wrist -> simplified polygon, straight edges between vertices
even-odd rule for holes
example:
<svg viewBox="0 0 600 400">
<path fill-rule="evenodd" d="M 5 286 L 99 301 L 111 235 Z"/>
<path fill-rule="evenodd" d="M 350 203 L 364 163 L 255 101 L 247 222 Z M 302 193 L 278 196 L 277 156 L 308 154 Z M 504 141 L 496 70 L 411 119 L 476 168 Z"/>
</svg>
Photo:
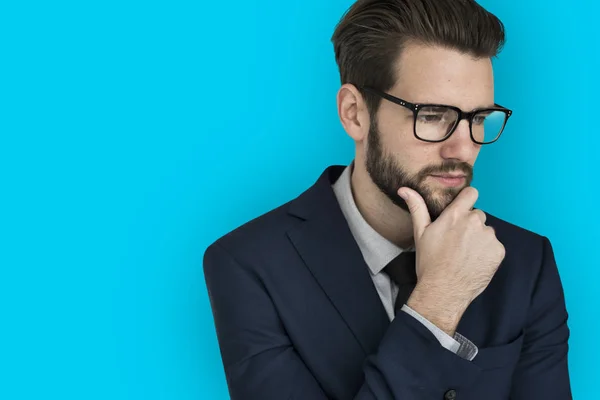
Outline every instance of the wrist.
<svg viewBox="0 0 600 400">
<path fill-rule="evenodd" d="M 454 336 L 457 327 L 465 311 L 468 306 L 469 302 L 457 296 L 446 296 L 442 290 L 436 290 L 430 286 L 417 284 L 406 304 L 408 306 L 450 336 Z"/>
</svg>

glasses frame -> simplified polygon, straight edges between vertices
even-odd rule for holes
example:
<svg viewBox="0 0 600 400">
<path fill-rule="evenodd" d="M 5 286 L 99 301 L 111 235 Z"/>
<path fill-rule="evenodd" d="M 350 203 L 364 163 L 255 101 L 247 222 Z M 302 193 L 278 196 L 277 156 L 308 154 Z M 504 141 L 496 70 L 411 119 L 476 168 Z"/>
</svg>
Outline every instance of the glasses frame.
<svg viewBox="0 0 600 400">
<path fill-rule="evenodd" d="M 469 120 L 469 128 L 471 140 L 475 143 L 481 145 L 490 144 L 496 142 L 500 137 L 503 132 L 508 120 L 512 114 L 512 110 L 495 103 L 493 107 L 479 108 L 469 112 L 466 112 L 457 107 L 444 104 L 436 104 L 430 103 L 418 104 L 412 103 L 371 87 L 361 87 L 362 90 L 373 93 L 391 102 L 406 108 L 413 112 L 413 132 L 415 137 L 419 140 L 431 143 L 438 143 L 447 140 L 455 131 L 460 122 L 464 119 Z M 426 107 L 445 107 L 453 110 L 457 112 L 458 117 L 454 125 L 450 130 L 448 134 L 441 139 L 437 140 L 424 139 L 418 136 L 417 131 L 417 119 L 418 111 Z M 473 117 L 478 113 L 484 111 L 500 111 L 505 112 L 505 119 L 501 129 L 494 140 L 490 141 L 482 142 L 476 140 L 473 135 L 472 124 Z"/>
</svg>

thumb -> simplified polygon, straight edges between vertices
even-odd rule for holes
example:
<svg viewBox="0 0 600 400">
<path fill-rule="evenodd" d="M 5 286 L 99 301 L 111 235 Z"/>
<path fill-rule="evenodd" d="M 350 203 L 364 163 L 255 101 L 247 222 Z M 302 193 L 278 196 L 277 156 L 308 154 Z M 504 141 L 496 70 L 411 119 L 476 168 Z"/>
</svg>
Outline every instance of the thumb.
<svg viewBox="0 0 600 400">
<path fill-rule="evenodd" d="M 419 240 L 425 230 L 431 223 L 431 218 L 425 202 L 418 192 L 406 187 L 403 187 L 398 190 L 398 195 L 404 199 L 408 206 L 411 216 L 413 222 L 415 243 Z"/>
</svg>

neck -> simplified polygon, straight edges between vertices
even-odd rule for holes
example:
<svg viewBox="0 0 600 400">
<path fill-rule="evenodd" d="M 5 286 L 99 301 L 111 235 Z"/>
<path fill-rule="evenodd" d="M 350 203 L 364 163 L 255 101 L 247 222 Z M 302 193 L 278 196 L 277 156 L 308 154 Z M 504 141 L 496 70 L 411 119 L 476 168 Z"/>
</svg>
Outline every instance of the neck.
<svg viewBox="0 0 600 400">
<path fill-rule="evenodd" d="M 382 236 L 391 242 L 404 249 L 414 246 L 412 220 L 410 214 L 393 203 L 386 195 L 381 192 L 371 179 L 363 163 L 356 159 L 353 166 L 351 182 L 352 192 L 358 210 L 369 225 Z"/>
</svg>

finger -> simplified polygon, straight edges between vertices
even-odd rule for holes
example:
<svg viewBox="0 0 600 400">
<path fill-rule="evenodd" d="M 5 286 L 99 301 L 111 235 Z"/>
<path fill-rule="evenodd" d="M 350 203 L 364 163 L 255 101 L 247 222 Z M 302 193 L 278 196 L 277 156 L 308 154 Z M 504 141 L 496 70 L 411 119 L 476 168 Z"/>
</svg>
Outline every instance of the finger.
<svg viewBox="0 0 600 400">
<path fill-rule="evenodd" d="M 413 224 L 415 243 L 419 240 L 425 230 L 431 223 L 431 218 L 424 200 L 417 192 L 407 187 L 403 187 L 398 190 L 398 194 L 404 199 L 408 206 Z"/>
<path fill-rule="evenodd" d="M 473 209 L 475 210 L 471 211 L 472 213 L 476 214 L 484 225 L 485 225 L 487 217 L 485 213 L 482 210 L 478 209 Z"/>
<path fill-rule="evenodd" d="M 468 186 L 461 190 L 461 191 L 451 204 L 446 207 L 443 213 L 464 213 L 468 212 L 472 210 L 477 200 L 479 195 L 478 191 L 474 187 Z"/>
</svg>

